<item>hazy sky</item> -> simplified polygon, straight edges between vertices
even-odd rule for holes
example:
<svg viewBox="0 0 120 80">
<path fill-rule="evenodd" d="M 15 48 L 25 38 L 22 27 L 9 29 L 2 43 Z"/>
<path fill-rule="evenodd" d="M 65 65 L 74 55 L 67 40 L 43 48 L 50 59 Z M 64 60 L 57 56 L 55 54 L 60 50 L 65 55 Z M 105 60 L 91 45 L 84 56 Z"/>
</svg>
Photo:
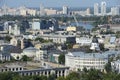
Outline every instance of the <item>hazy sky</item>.
<svg viewBox="0 0 120 80">
<path fill-rule="evenodd" d="M 100 3 L 102 1 L 106 1 L 107 2 L 107 6 L 112 6 L 119 5 L 120 4 L 120 0 L 0 0 L 1 1 L 0 5 L 3 5 L 4 3 L 11 7 L 18 7 L 22 5 L 24 5 L 28 7 L 39 7 L 41 2 L 45 7 L 60 7 L 64 5 L 66 5 L 70 7 L 93 7 L 94 3 Z"/>
</svg>

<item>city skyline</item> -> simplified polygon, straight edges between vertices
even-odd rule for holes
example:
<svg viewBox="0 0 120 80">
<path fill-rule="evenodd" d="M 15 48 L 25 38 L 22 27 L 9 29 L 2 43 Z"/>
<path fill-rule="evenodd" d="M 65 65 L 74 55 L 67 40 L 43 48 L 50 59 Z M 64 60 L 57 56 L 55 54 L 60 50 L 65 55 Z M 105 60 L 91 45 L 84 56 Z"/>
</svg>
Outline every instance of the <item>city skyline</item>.
<svg viewBox="0 0 120 80">
<path fill-rule="evenodd" d="M 1 1 L 0 6 L 4 6 L 2 5 L 5 4 L 11 7 L 18 7 L 22 5 L 25 5 L 27 7 L 39 7 L 40 5 L 41 4 L 42 4 L 46 7 L 63 7 L 61 6 L 66 5 L 70 7 L 93 7 L 94 3 L 101 3 L 102 1 L 106 1 L 108 7 L 115 6 L 115 5 L 119 5 L 119 0 L 90 0 L 92 1 L 86 0 L 49 0 L 51 1 L 46 0 L 42 1 L 44 0 L 36 0 L 38 1 L 30 0 L 23 0 L 25 1 L 21 0 L 16 0 L 18 1 L 14 0 L 1 0 L 0 3 Z"/>
</svg>

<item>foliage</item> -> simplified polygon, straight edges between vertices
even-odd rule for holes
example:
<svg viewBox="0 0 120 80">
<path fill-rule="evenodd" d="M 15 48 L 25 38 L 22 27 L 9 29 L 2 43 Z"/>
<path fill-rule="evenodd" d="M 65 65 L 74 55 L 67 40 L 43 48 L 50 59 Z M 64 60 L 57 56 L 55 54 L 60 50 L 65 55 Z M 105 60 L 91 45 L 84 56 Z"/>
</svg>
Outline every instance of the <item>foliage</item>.
<svg viewBox="0 0 120 80">
<path fill-rule="evenodd" d="M 110 73 L 112 71 L 111 66 L 111 62 L 109 62 L 105 65 L 105 69 L 107 73 Z"/>
<path fill-rule="evenodd" d="M 117 31 L 116 33 L 116 37 L 119 38 L 120 38 L 120 31 Z"/>
<path fill-rule="evenodd" d="M 73 43 L 67 42 L 65 44 L 67 47 L 67 49 L 72 49 L 73 47 Z"/>
<path fill-rule="evenodd" d="M 0 80 L 120 80 L 120 74 L 119 74 L 112 72 L 108 73 L 104 73 L 98 70 L 92 69 L 91 69 L 86 72 L 70 72 L 70 74 L 65 77 L 61 77 L 55 78 L 55 75 L 51 75 L 47 77 L 47 76 L 40 75 L 42 76 L 39 75 L 33 76 L 22 76 L 17 73 L 10 72 L 6 72 L 0 73 Z"/>
<path fill-rule="evenodd" d="M 31 58 L 27 57 L 29 56 L 23 55 L 21 59 L 23 61 L 31 61 Z"/>
<path fill-rule="evenodd" d="M 9 42 L 12 38 L 9 36 L 5 36 L 4 39 Z"/>
<path fill-rule="evenodd" d="M 52 42 L 52 40 L 45 40 L 42 38 L 38 37 L 34 40 L 37 41 L 38 41 L 42 43 Z"/>
<path fill-rule="evenodd" d="M 104 51 L 105 50 L 104 45 L 105 44 L 100 43 L 99 46 L 101 51 Z"/>
<path fill-rule="evenodd" d="M 60 54 L 58 58 L 59 64 L 65 64 L 65 54 Z"/>
</svg>

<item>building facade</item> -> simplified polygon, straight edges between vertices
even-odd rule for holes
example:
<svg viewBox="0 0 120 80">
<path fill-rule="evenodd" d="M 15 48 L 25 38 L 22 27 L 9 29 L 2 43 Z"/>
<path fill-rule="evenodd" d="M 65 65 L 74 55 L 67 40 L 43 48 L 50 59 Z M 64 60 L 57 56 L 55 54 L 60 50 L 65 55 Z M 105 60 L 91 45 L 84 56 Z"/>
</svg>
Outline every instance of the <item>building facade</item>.
<svg viewBox="0 0 120 80">
<path fill-rule="evenodd" d="M 116 61 L 111 62 L 111 66 L 113 71 L 119 73 L 120 73 L 120 60 Z"/>
<path fill-rule="evenodd" d="M 99 13 L 99 5 L 100 4 L 96 3 L 94 5 L 94 15 L 98 15 Z"/>
<path fill-rule="evenodd" d="M 93 68 L 103 71 L 104 69 L 105 64 L 108 62 L 108 59 L 104 56 L 101 54 L 99 54 L 95 53 L 97 54 L 92 53 L 88 53 L 78 52 L 69 52 L 69 53 L 65 55 L 65 65 L 69 67 L 70 67 L 70 69 L 77 71 L 78 69 L 82 71 L 84 68 L 87 68 L 88 70 L 92 68 Z"/>
<path fill-rule="evenodd" d="M 106 2 L 102 1 L 104 2 L 101 2 L 101 14 L 102 16 L 106 15 Z"/>
</svg>

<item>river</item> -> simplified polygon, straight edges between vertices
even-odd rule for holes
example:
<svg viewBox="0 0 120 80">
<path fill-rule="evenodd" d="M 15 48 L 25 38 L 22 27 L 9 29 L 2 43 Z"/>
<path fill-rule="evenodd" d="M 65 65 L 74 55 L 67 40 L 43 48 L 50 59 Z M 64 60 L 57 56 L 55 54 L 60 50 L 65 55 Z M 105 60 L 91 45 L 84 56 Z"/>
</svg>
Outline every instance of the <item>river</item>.
<svg viewBox="0 0 120 80">
<path fill-rule="evenodd" d="M 80 22 L 79 21 L 78 26 L 81 26 L 85 28 L 86 29 L 87 29 L 91 30 L 94 26 L 93 27 L 92 23 L 86 22 Z M 69 25 L 73 26 L 76 26 L 77 24 L 74 22 Z"/>
</svg>

